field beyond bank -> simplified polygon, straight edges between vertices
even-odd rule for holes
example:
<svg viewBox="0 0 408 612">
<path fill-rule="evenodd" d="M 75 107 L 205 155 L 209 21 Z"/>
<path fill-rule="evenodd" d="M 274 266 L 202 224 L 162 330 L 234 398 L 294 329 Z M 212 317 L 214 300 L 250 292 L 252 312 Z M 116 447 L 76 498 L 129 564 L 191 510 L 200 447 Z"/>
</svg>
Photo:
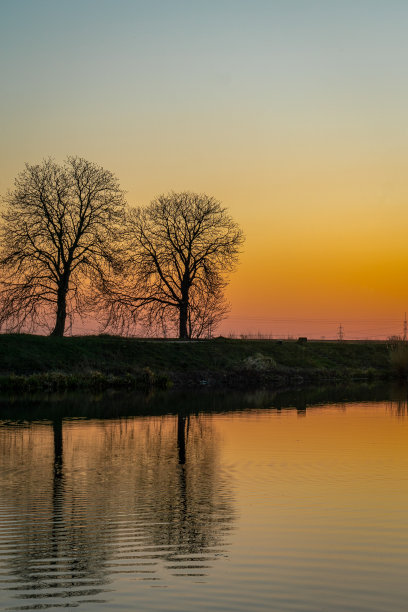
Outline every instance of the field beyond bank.
<svg viewBox="0 0 408 612">
<path fill-rule="evenodd" d="M 193 341 L 127 338 L 107 335 L 67 337 L 61 338 L 21 334 L 2 334 L 0 338 L 0 388 L 24 389 L 94 387 L 131 387 L 206 386 L 247 387 L 261 385 L 299 384 L 320 381 L 387 378 L 391 376 L 389 348 L 385 342 L 340 342 L 255 340 L 219 338 Z"/>
</svg>

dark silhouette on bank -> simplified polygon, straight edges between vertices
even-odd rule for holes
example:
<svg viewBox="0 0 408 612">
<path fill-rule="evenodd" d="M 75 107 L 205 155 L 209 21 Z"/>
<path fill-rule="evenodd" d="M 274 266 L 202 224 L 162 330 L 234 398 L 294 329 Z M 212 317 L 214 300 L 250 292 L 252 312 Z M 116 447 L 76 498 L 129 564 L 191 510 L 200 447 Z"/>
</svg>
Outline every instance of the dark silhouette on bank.
<svg viewBox="0 0 408 612">
<path fill-rule="evenodd" d="M 379 342 L 340 343 L 336 342 L 309 342 L 304 346 L 289 341 L 216 339 L 185 342 L 115 337 L 106 335 L 59 338 L 37 336 L 0 334 L 0 388 L 17 390 L 95 388 L 168 388 L 170 383 L 175 387 L 199 387 L 246 388 L 296 386 L 325 381 L 373 380 L 393 377 L 387 343 Z"/>
<path fill-rule="evenodd" d="M 162 335 L 177 335 L 183 339 L 209 335 L 228 310 L 223 291 L 227 283 L 226 275 L 234 269 L 244 238 L 242 231 L 217 200 L 204 194 L 182 192 L 158 196 L 148 207 L 130 210 L 127 217 L 123 243 L 126 256 L 119 275 L 107 286 L 102 287 L 104 297 L 110 289 L 110 299 L 102 307 L 108 312 L 107 325 L 116 330 L 123 330 L 136 323 L 141 323 L 151 334 L 152 330 Z"/>
<path fill-rule="evenodd" d="M 115 240 L 123 218 L 124 204 L 123 195 L 117 180 L 112 173 L 82 158 L 69 156 L 62 166 L 49 159 L 38 165 L 28 165 L 15 181 L 15 188 L 6 198 L 7 206 L 1 229 L 0 280 L 0 324 L 12 331 L 27 329 L 36 331 L 54 323 L 50 333 L 58 337 L 64 334 L 68 317 L 79 311 L 84 312 L 84 297 L 90 285 L 103 278 L 114 263 L 117 256 Z"/>
</svg>

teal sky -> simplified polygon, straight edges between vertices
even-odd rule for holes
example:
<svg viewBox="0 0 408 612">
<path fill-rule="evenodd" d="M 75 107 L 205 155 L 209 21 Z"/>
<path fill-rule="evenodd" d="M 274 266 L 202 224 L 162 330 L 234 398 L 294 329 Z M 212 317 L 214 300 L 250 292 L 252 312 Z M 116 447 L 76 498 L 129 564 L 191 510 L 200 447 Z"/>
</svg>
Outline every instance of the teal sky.
<svg viewBox="0 0 408 612">
<path fill-rule="evenodd" d="M 234 277 L 229 296 L 238 313 L 288 313 L 296 316 L 297 293 L 288 278 L 312 278 L 313 290 L 309 304 L 302 288 L 302 302 L 310 316 L 324 312 L 339 317 L 351 291 L 354 301 L 347 314 L 363 316 L 366 300 L 380 304 L 375 313 L 393 317 L 408 309 L 408 292 L 397 279 L 390 290 L 386 265 L 378 279 L 367 261 L 383 261 L 384 235 L 390 261 L 401 260 L 408 220 L 408 119 L 408 2 L 404 0 L 284 0 L 150 1 L 127 0 L 0 0 L 0 127 L 0 193 L 5 192 L 26 162 L 33 163 L 51 155 L 60 161 L 69 154 L 79 154 L 116 172 L 131 204 L 144 204 L 163 191 L 188 189 L 213 195 L 226 204 L 247 233 L 246 249 L 238 274 Z M 329 265 L 341 271 L 343 285 L 333 289 L 333 303 L 328 303 L 322 288 L 327 288 Z M 282 306 L 264 288 L 263 278 L 273 278 Z M 355 258 L 361 262 L 361 277 L 372 279 L 366 292 L 356 276 Z M 354 267 L 349 274 L 340 269 L 346 259 Z M 315 262 L 321 260 L 322 274 L 316 277 Z M 286 263 L 277 270 L 272 265 L 278 258 Z M 361 294 L 356 302 L 356 284 Z M 386 307 L 386 293 L 392 303 Z"/>
<path fill-rule="evenodd" d="M 408 3 L 404 1 L 290 1 L 199 1 L 47 0 L 2 0 L 0 33 L 2 89 L 1 106 L 3 141 L 1 162 L 8 179 L 24 161 L 33 161 L 50 154 L 59 157 L 69 152 L 95 156 L 110 163 L 123 151 L 123 158 L 114 164 L 119 172 L 123 164 L 134 167 L 155 148 L 187 145 L 190 139 L 199 144 L 205 158 L 210 145 L 223 148 L 261 144 L 268 139 L 285 148 L 311 139 L 356 130 L 357 141 L 367 124 L 375 126 L 375 133 L 367 138 L 381 137 L 398 146 L 398 131 L 406 132 L 408 36 Z"/>
</svg>

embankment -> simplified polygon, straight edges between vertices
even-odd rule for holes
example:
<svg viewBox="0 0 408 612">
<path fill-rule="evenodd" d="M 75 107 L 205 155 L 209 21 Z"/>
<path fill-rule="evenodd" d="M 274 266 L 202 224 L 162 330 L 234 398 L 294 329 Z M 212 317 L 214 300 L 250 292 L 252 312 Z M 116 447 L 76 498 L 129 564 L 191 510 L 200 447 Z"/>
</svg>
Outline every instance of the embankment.
<svg viewBox="0 0 408 612">
<path fill-rule="evenodd" d="M 192 387 L 207 386 L 238 388 L 308 384 L 318 382 L 385 379 L 392 376 L 388 346 L 383 342 L 306 342 L 215 338 L 210 340 L 188 341 L 125 338 L 105 335 L 58 338 L 20 334 L 2 334 L 0 338 L 0 389 L 27 390 L 106 388 Z"/>
</svg>

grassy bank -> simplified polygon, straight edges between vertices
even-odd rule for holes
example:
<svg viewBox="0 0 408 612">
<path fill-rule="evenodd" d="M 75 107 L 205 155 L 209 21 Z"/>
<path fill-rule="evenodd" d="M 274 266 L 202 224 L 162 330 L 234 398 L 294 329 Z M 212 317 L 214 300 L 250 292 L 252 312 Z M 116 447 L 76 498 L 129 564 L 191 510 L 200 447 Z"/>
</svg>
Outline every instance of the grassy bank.
<svg viewBox="0 0 408 612">
<path fill-rule="evenodd" d="M 6 389 L 103 388 L 111 387 L 140 388 L 153 387 L 211 385 L 232 387 L 307 383 L 317 381 L 368 379 L 386 378 L 391 376 L 389 349 L 385 343 L 377 342 L 358 343 L 320 342 L 297 343 L 292 341 L 215 339 L 187 342 L 164 340 L 145 340 L 107 336 L 90 336 L 59 338 L 28 335 L 0 334 L 0 388 Z"/>
</svg>

